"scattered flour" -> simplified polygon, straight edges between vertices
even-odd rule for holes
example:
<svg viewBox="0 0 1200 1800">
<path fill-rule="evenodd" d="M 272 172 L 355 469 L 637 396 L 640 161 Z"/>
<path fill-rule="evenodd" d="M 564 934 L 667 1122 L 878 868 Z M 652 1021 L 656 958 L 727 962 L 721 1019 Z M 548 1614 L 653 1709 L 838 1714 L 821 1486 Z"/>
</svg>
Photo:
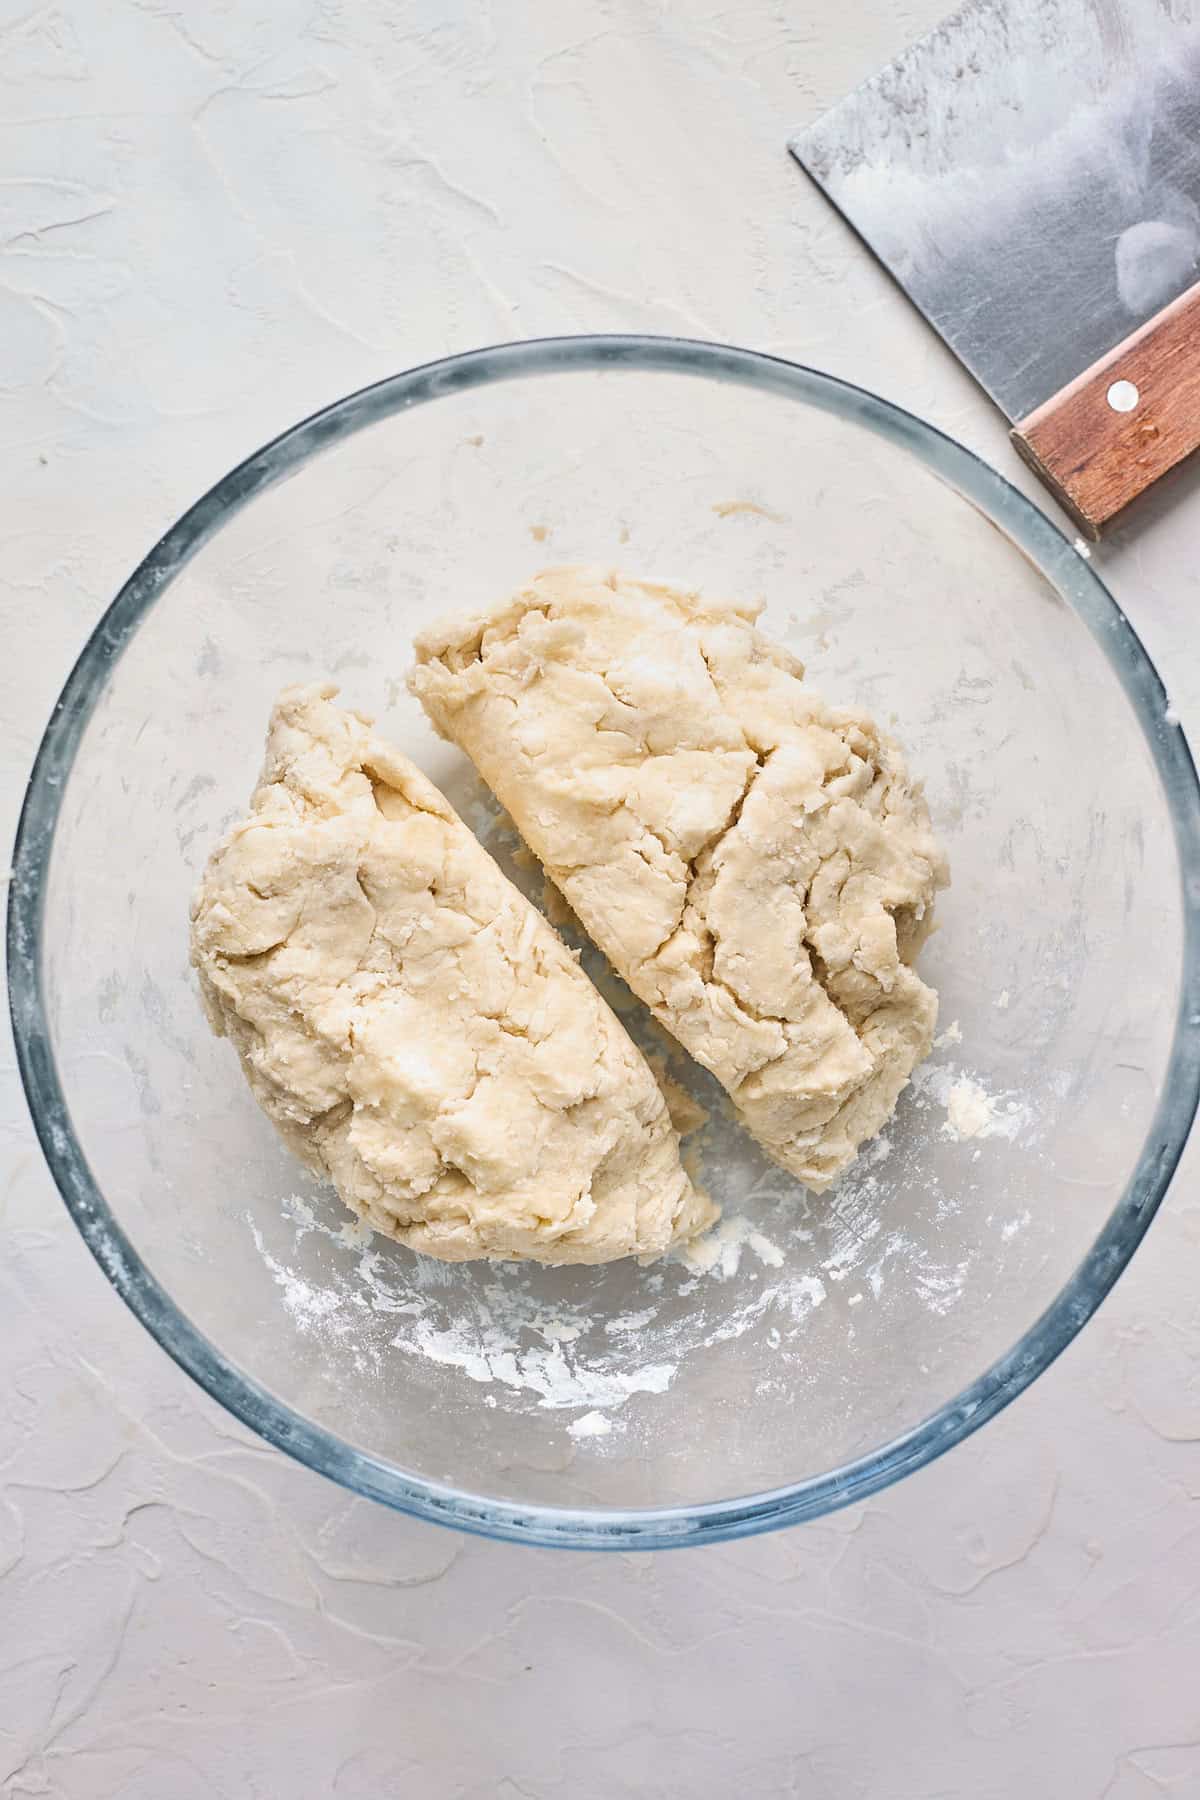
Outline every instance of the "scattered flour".
<svg viewBox="0 0 1200 1800">
<path fill-rule="evenodd" d="M 702 1243 L 649 1271 L 634 1271 L 631 1264 L 574 1274 L 584 1297 L 548 1307 L 537 1292 L 554 1273 L 511 1264 L 496 1268 L 441 1264 L 359 1236 L 324 1220 L 322 1200 L 295 1194 L 282 1203 L 303 1268 L 272 1253 L 256 1220 L 246 1215 L 254 1242 L 299 1330 L 333 1344 L 352 1345 L 356 1370 L 379 1374 L 395 1353 L 452 1370 L 485 1388 L 488 1406 L 506 1394 L 519 1405 L 580 1413 L 567 1428 L 577 1440 L 606 1438 L 614 1426 L 609 1416 L 635 1396 L 668 1392 L 685 1357 L 741 1336 L 771 1315 L 773 1344 L 790 1342 L 828 1293 L 824 1281 L 810 1266 L 790 1272 L 784 1246 L 765 1233 L 756 1219 L 732 1214 Z M 606 1288 L 629 1294 L 631 1285 L 649 1304 L 634 1311 L 604 1304 Z M 812 1235 L 785 1217 L 797 1246 Z"/>
<path fill-rule="evenodd" d="M 947 1116 L 942 1131 L 958 1139 L 989 1135 L 995 1122 L 995 1110 L 993 1101 L 978 1084 L 964 1077 L 954 1083 L 949 1090 L 946 1102 Z"/>
<path fill-rule="evenodd" d="M 783 1252 L 760 1232 L 754 1231 L 749 1234 L 747 1241 L 750 1248 L 764 1265 L 771 1268 L 783 1267 L 784 1259 Z"/>
<path fill-rule="evenodd" d="M 590 1411 L 572 1422 L 567 1428 L 570 1435 L 578 1439 L 599 1437 L 608 1435 L 613 1430 L 613 1421 L 603 1413 L 598 1411 Z"/>
<path fill-rule="evenodd" d="M 419 1321 L 412 1333 L 399 1335 L 392 1341 L 398 1349 L 458 1369 L 476 1383 L 498 1383 L 511 1389 L 535 1394 L 544 1408 L 621 1406 L 634 1393 L 665 1393 L 677 1373 L 676 1363 L 648 1363 L 626 1372 L 579 1365 L 579 1360 L 569 1358 L 560 1342 L 547 1348 L 523 1347 L 501 1328 L 486 1334 L 481 1341 L 472 1327 L 436 1330 Z"/>
<path fill-rule="evenodd" d="M 863 1343 L 878 1341 L 861 1328 L 869 1309 L 918 1305 L 937 1318 L 963 1301 L 973 1265 L 986 1252 L 984 1234 L 950 1228 L 972 1204 L 975 1176 L 946 1175 L 928 1145 L 967 1143 L 970 1170 L 989 1139 L 1033 1142 L 1038 1118 L 1027 1098 L 989 1091 L 976 1070 L 954 1065 L 945 1052 L 963 1041 L 957 1020 L 937 1039 L 941 1054 L 916 1073 L 904 1104 L 921 1124 L 903 1120 L 871 1144 L 831 1192 L 814 1199 L 747 1147 L 716 1094 L 707 1108 L 703 1177 L 726 1201 L 726 1216 L 707 1237 L 644 1270 L 627 1263 L 569 1273 L 516 1264 L 496 1266 L 439 1264 L 375 1239 L 315 1187 L 281 1203 L 292 1245 L 247 1214 L 255 1245 L 297 1330 L 322 1342 L 361 1379 L 396 1380 L 396 1365 L 419 1359 L 429 1405 L 463 1409 L 463 1380 L 475 1384 L 481 1405 L 510 1412 L 566 1413 L 562 1428 L 591 1454 L 616 1452 L 634 1428 L 650 1432 L 652 1415 L 635 1405 L 617 1425 L 616 1415 L 638 1397 L 668 1394 L 688 1362 L 721 1344 L 751 1335 L 768 1389 L 794 1395 L 821 1375 L 812 1334 L 843 1330 L 852 1356 L 857 1322 Z M 1030 1223 L 1030 1214 L 1010 1206 L 999 1214 L 991 1242 L 1007 1244 Z M 1050 1080 L 1045 1089 L 1060 1100 L 1070 1084 Z"/>
<path fill-rule="evenodd" d="M 1017 1142 L 1032 1124 L 1031 1107 L 1009 1092 L 990 1094 L 976 1074 L 949 1065 L 926 1064 L 914 1077 L 912 1085 L 918 1094 L 928 1097 L 945 1109 L 946 1117 L 941 1126 L 942 1136 L 954 1140 L 998 1138 Z"/>
<path fill-rule="evenodd" d="M 653 1322 L 657 1315 L 657 1309 L 652 1306 L 640 1312 L 623 1315 L 606 1322 L 604 1328 L 607 1334 L 614 1335 L 639 1331 Z"/>
<path fill-rule="evenodd" d="M 284 1305 L 301 1328 L 310 1327 L 330 1318 L 340 1310 L 340 1302 L 337 1293 L 330 1289 L 318 1289 L 286 1269 L 267 1252 L 261 1232 L 248 1216 L 248 1220 L 256 1246 L 266 1265 L 283 1291 Z"/>
<path fill-rule="evenodd" d="M 784 1260 L 783 1253 L 746 1218 L 735 1216 L 725 1216 L 716 1227 L 695 1243 L 682 1246 L 673 1253 L 673 1257 L 693 1273 L 699 1275 L 714 1274 L 718 1280 L 725 1281 L 738 1274 L 743 1247 L 748 1246 L 766 1267 L 781 1267 Z"/>
</svg>

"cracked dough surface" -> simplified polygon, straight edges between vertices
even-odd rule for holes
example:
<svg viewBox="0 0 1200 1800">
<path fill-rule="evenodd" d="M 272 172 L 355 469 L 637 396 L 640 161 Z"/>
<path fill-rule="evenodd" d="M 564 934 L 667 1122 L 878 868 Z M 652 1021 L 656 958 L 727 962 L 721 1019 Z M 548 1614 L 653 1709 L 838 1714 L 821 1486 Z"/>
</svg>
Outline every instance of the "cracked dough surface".
<svg viewBox="0 0 1200 1800">
<path fill-rule="evenodd" d="M 646 1062 L 555 933 L 507 880 L 437 790 L 362 717 L 332 704 L 336 686 L 285 689 L 271 716 L 264 767 L 247 816 L 214 850 L 193 905 L 191 948 L 210 1022 L 235 1045 L 256 1098 L 309 1168 L 332 1181 L 346 1204 L 378 1230 L 447 1261 L 496 1257 L 593 1264 L 630 1254 L 654 1255 L 712 1223 L 716 1208 L 690 1185 L 662 1095 Z"/>
<path fill-rule="evenodd" d="M 728 1089 L 742 1121 L 776 1160 L 815 1190 L 827 1186 L 889 1118 L 914 1066 L 932 1046 L 937 998 L 910 966 L 931 926 L 933 897 L 948 878 L 920 787 L 911 781 L 897 746 L 864 713 L 831 709 L 803 683 L 803 665 L 755 629 L 759 607 L 714 601 L 669 586 L 569 567 L 551 570 L 489 613 L 447 622 L 419 636 L 412 685 L 438 730 L 465 750 L 597 944 L 664 1025 Z"/>
</svg>

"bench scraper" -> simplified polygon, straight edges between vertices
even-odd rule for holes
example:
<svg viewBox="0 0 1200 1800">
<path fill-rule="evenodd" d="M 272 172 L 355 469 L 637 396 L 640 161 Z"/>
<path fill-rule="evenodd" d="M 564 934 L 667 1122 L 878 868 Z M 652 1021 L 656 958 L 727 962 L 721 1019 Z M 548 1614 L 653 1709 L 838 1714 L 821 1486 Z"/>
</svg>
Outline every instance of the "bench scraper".
<svg viewBox="0 0 1200 1800">
<path fill-rule="evenodd" d="M 1134 0 L 969 0 L 963 9 L 790 142 L 792 152 L 1008 418 L 1017 448 L 1091 535 L 1200 444 L 1200 0 Z"/>
</svg>

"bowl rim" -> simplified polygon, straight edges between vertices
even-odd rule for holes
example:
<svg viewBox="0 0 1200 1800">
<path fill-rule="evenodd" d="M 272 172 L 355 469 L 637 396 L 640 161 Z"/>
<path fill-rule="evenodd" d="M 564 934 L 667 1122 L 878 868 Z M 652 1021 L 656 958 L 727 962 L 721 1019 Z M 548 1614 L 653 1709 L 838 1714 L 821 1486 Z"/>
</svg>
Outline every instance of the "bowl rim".
<svg viewBox="0 0 1200 1800">
<path fill-rule="evenodd" d="M 8 989 L 18 1066 L 35 1129 L 54 1180 L 83 1238 L 115 1289 L 164 1350 L 218 1402 L 272 1445 L 355 1492 L 417 1517 L 511 1542 L 592 1549 L 660 1549 L 751 1535 L 808 1520 L 866 1498 L 944 1453 L 1004 1408 L 1049 1366 L 1091 1317 L 1133 1255 L 1170 1184 L 1200 1099 L 1200 785 L 1188 746 L 1154 666 L 1121 609 L 1076 544 L 1004 476 L 955 440 L 901 407 L 842 379 L 765 353 L 701 340 L 624 334 L 557 337 L 507 343 L 452 355 L 377 381 L 310 414 L 231 469 L 164 534 L 119 591 L 88 638 L 56 702 L 33 762 L 16 835 L 7 912 Z M 858 424 L 909 453 L 1002 531 L 1037 567 L 1100 644 L 1144 735 L 1168 804 L 1181 877 L 1183 946 L 1176 1026 L 1160 1102 L 1127 1187 L 1087 1254 L 1056 1297 L 1007 1354 L 917 1425 L 843 1466 L 758 1494 L 690 1505 L 628 1510 L 515 1504 L 419 1478 L 346 1443 L 282 1403 L 225 1357 L 183 1314 L 137 1254 L 95 1182 L 71 1122 L 53 1053 L 43 980 L 42 937 L 46 881 L 65 787 L 87 722 L 112 669 L 155 600 L 223 521 L 325 448 L 383 418 L 454 393 L 527 376 L 631 369 L 711 378 L 783 396 Z"/>
</svg>

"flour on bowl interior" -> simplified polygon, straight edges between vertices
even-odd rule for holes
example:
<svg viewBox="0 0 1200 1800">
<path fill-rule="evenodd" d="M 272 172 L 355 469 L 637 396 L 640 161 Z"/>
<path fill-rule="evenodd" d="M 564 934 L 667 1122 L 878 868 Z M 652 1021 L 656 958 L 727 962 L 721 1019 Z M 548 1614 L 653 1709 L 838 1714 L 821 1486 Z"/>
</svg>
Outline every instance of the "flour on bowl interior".
<svg viewBox="0 0 1200 1800">
<path fill-rule="evenodd" d="M 1023 1151 L 1037 1136 L 1033 1103 L 1023 1095 L 988 1092 L 975 1072 L 946 1060 L 961 1035 L 949 1030 L 932 1062 L 919 1072 L 905 1101 L 919 1129 L 893 1130 L 871 1143 L 835 1188 L 814 1200 L 764 1159 L 749 1164 L 744 1138 L 728 1118 L 714 1116 L 703 1133 L 705 1178 L 726 1200 L 725 1218 L 707 1237 L 638 1273 L 631 1308 L 629 1272 L 585 1271 L 569 1298 L 547 1302 L 545 1273 L 522 1264 L 456 1265 L 434 1262 L 375 1238 L 355 1221 L 337 1218 L 324 1190 L 293 1194 L 283 1204 L 294 1256 L 247 1215 L 254 1242 L 297 1330 L 349 1353 L 357 1377 L 393 1381 L 409 1357 L 446 1368 L 483 1389 L 488 1406 L 573 1414 L 563 1425 L 588 1454 L 616 1447 L 631 1426 L 630 1399 L 668 1392 L 686 1363 L 728 1341 L 757 1332 L 763 1353 L 762 1383 L 799 1389 L 816 1380 L 805 1351 L 814 1316 L 841 1318 L 849 1347 L 870 1308 L 911 1303 L 914 1293 L 933 1316 L 949 1314 L 963 1298 L 974 1261 L 972 1234 L 959 1232 L 954 1253 L 937 1230 L 916 1232 L 890 1201 L 931 1135 L 963 1144 L 967 1170 L 987 1138 Z M 950 1222 L 970 1200 L 970 1175 L 940 1190 L 935 1169 L 921 1175 L 938 1219 Z M 1007 1244 L 1029 1221 L 1028 1212 L 978 1222 Z"/>
</svg>

